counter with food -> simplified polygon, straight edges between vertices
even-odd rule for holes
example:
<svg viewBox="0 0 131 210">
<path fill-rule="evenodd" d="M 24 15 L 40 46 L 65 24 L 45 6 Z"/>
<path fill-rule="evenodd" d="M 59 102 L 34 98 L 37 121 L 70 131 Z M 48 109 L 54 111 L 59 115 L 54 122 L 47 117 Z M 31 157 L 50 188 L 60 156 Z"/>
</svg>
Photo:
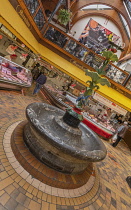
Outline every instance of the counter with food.
<svg viewBox="0 0 131 210">
<path fill-rule="evenodd" d="M 52 104 L 64 110 L 68 107 L 74 107 L 76 103 L 76 97 L 71 94 L 67 92 L 64 92 L 57 90 L 49 85 L 47 84 L 43 86 L 42 90 L 48 98 Z M 85 124 L 101 137 L 107 140 L 110 139 L 115 131 L 111 125 L 112 124 L 101 123 L 103 122 L 97 122 L 97 118 L 96 118 L 93 116 L 91 116 L 84 112 L 83 114 L 84 120 L 82 122 Z"/>
<path fill-rule="evenodd" d="M 83 123 L 85 124 L 94 131 L 100 136 L 104 138 L 105 139 L 110 139 L 113 135 L 115 132 L 115 131 L 112 126 L 113 125 L 109 124 L 103 123 L 97 120 L 98 119 L 93 117 L 95 116 L 91 117 L 91 116 L 84 113 L 83 115 L 84 117 Z"/>
<path fill-rule="evenodd" d="M 32 80 L 32 75 L 30 71 L 30 70 L 27 69 L 9 60 L 5 58 L 0 56 L 0 81 L 3 83 L 7 83 L 20 86 L 29 87 L 31 86 Z"/>
</svg>

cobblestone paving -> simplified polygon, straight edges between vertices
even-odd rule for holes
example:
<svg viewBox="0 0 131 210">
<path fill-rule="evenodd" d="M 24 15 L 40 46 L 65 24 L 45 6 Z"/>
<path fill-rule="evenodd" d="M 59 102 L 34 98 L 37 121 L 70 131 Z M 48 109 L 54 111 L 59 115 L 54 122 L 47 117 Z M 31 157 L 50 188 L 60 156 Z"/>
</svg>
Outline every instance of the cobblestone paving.
<svg viewBox="0 0 131 210">
<path fill-rule="evenodd" d="M 131 208 L 131 190 L 128 185 L 126 181 L 127 176 L 131 175 L 131 154 L 129 150 L 124 142 L 120 142 L 118 146 L 114 149 L 108 142 L 104 141 L 107 148 L 107 155 L 105 159 L 101 162 L 97 163 L 96 166 L 98 168 L 100 179 L 100 184 L 90 192 L 86 195 L 75 198 L 65 198 L 54 196 L 44 193 L 25 181 L 12 167 L 9 162 L 3 147 L 3 140 L 4 134 L 9 126 L 15 122 L 20 121 L 25 119 L 25 109 L 27 105 L 33 102 L 43 102 L 47 101 L 39 95 L 35 97 L 31 95 L 31 89 L 24 97 L 20 94 L 12 92 L 2 91 L 0 89 L 0 210 L 63 210 L 77 210 L 75 209 L 88 210 L 130 210 Z"/>
</svg>

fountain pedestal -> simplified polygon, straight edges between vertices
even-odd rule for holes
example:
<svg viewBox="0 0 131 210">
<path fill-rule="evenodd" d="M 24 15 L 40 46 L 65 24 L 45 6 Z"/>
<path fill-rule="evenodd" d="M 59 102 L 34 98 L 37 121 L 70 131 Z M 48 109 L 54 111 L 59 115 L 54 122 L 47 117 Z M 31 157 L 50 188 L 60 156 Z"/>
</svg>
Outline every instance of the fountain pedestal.
<svg viewBox="0 0 131 210">
<path fill-rule="evenodd" d="M 31 152 L 42 162 L 52 168 L 59 171 L 64 173 L 71 174 L 79 173 L 85 170 L 90 162 L 95 162 L 100 161 L 104 159 L 106 155 L 106 149 L 104 145 L 97 135 L 85 125 L 81 122 L 78 128 L 74 128 L 66 124 L 63 120 L 63 116 L 65 112 L 53 106 L 47 104 L 41 103 L 33 103 L 28 106 L 26 110 L 26 114 L 28 122 L 24 128 L 24 140 Z"/>
</svg>

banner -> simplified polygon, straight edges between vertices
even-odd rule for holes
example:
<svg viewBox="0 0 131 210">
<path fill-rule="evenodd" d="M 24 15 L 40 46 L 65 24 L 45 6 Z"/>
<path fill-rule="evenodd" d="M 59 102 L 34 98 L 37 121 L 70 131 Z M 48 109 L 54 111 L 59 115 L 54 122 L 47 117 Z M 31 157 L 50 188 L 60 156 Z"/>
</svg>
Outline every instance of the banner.
<svg viewBox="0 0 131 210">
<path fill-rule="evenodd" d="M 117 45 L 119 45 L 120 41 L 120 37 L 115 34 L 101 25 L 97 22 L 91 18 L 90 19 L 82 33 L 79 38 L 79 42 L 83 43 L 85 45 L 89 48 L 98 53 L 106 49 L 109 49 L 111 46 L 112 45 L 108 42 L 110 41 Z"/>
<path fill-rule="evenodd" d="M 97 93 L 95 93 L 93 97 L 93 98 L 103 104 L 109 108 L 110 108 L 120 114 L 124 115 L 125 116 L 127 112 L 128 111 L 124 109 L 113 102 L 109 100 Z"/>
</svg>

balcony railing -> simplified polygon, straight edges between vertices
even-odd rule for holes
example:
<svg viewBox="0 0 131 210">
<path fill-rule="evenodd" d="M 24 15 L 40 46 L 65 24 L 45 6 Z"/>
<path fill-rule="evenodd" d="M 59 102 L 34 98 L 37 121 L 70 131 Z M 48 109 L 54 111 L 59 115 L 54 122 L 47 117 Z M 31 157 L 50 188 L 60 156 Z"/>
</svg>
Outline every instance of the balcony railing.
<svg viewBox="0 0 131 210">
<path fill-rule="evenodd" d="M 26 15 L 29 19 L 32 24 L 33 22 L 32 26 L 37 25 L 34 27 L 38 29 L 36 31 L 37 33 L 42 35 L 39 37 L 49 44 L 53 46 L 63 53 L 65 54 L 72 59 L 74 59 L 78 63 L 86 68 L 91 69 L 89 70 L 95 71 L 101 67 L 102 67 L 105 58 L 97 54 L 92 50 L 89 48 L 91 47 L 90 43 L 87 43 L 87 47 L 75 39 L 53 25 L 49 23 L 48 24 L 48 19 L 45 14 L 43 6 L 40 0 L 16 0 L 22 8 Z M 131 76 L 130 74 L 124 71 L 110 62 L 106 68 L 105 69 L 106 74 L 105 76 L 109 79 L 112 84 L 119 84 L 119 87 L 124 87 L 124 89 L 128 91 L 127 92 L 131 91 L 131 84 L 130 80 Z"/>
<path fill-rule="evenodd" d="M 85 64 L 87 64 L 89 69 L 90 66 L 92 71 L 93 69 L 96 70 L 102 67 L 103 63 L 105 59 L 101 56 L 97 54 L 93 51 L 73 38 L 69 36 L 55 27 L 50 25 L 46 32 L 44 36 L 44 38 L 48 40 L 53 44 L 55 45 L 61 49 L 67 53 L 65 54 L 71 55 L 75 59 L 79 60 L 83 62 L 83 66 Z M 111 63 L 109 63 L 109 64 L 105 69 L 106 73 L 106 77 L 115 82 L 122 85 L 126 82 L 125 81 L 129 76 L 129 74 L 118 67 Z"/>
</svg>

